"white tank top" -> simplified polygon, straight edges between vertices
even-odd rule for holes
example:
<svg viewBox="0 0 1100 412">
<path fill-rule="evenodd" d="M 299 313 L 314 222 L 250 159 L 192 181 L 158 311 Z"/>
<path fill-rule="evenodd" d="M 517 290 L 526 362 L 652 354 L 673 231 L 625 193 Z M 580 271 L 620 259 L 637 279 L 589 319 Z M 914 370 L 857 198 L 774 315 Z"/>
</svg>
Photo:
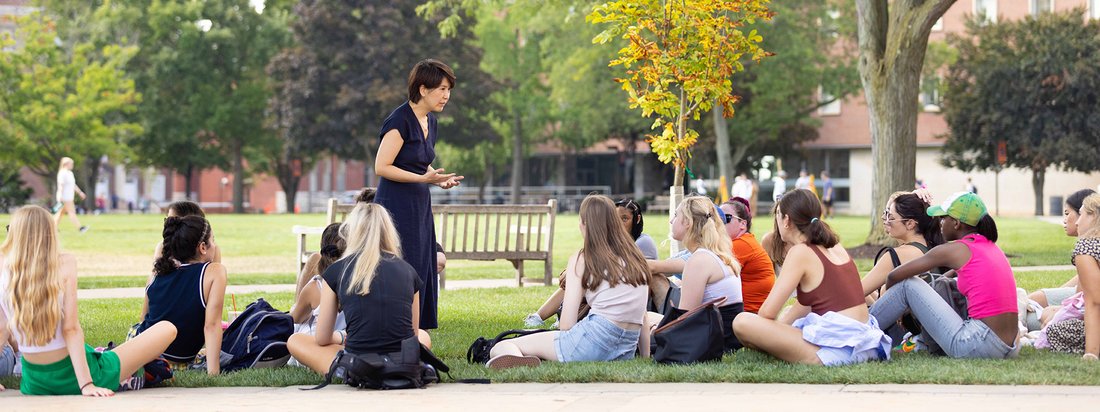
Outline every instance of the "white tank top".
<svg viewBox="0 0 1100 412">
<path fill-rule="evenodd" d="M 590 306 L 590 313 L 595 314 L 612 321 L 633 324 L 642 324 L 645 315 L 649 289 L 647 285 L 632 286 L 623 282 L 611 288 L 607 281 L 603 281 L 595 291 L 585 290 L 585 297 Z"/>
<path fill-rule="evenodd" d="M 23 335 L 12 323 L 13 316 L 8 299 L 8 292 L 10 280 L 10 274 L 8 266 L 4 265 L 0 270 L 0 309 L 7 320 L 8 320 L 9 328 L 19 345 L 21 352 L 31 354 L 49 352 L 65 348 L 66 346 L 61 330 L 61 326 L 63 322 L 59 321 L 53 338 L 45 346 L 35 346 L 28 343 L 24 340 Z M 59 303 L 63 303 L 63 296 Z"/>
<path fill-rule="evenodd" d="M 702 299 L 703 303 L 722 297 L 726 298 L 723 306 L 744 302 L 743 301 L 741 280 L 732 275 L 732 269 L 722 261 L 720 257 L 708 249 L 702 248 L 698 248 L 695 253 L 704 252 L 708 255 L 712 256 L 719 264 L 723 270 L 724 277 L 716 282 L 710 283 L 705 286 Z"/>
</svg>

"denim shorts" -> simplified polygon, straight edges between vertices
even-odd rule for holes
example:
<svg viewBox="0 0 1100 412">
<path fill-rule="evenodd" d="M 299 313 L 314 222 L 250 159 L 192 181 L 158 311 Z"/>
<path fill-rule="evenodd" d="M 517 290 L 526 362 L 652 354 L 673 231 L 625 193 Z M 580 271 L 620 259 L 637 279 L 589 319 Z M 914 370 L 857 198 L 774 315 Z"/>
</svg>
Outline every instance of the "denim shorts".
<svg viewBox="0 0 1100 412">
<path fill-rule="evenodd" d="M 555 341 L 555 346 L 559 362 L 590 361 L 609 361 L 633 359 L 637 346 L 640 334 L 639 330 L 624 330 L 611 321 L 596 314 L 590 314 L 566 331 L 561 331 Z"/>
</svg>

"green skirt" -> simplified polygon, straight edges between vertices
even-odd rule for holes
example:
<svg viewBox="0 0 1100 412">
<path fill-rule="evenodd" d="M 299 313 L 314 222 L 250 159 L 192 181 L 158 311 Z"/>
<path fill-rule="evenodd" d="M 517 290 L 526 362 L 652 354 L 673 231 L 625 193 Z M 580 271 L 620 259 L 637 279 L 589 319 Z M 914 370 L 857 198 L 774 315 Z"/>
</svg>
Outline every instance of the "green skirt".
<svg viewBox="0 0 1100 412">
<path fill-rule="evenodd" d="M 22 377 L 20 385 L 20 392 L 25 395 L 81 395 L 81 390 L 70 357 L 66 357 L 54 363 L 42 365 L 30 363 L 26 359 L 22 359 Z M 91 376 L 95 386 L 113 390 L 118 390 L 120 376 L 120 362 L 117 354 L 110 352 L 97 352 L 90 346 L 85 343 L 85 353 Z"/>
</svg>

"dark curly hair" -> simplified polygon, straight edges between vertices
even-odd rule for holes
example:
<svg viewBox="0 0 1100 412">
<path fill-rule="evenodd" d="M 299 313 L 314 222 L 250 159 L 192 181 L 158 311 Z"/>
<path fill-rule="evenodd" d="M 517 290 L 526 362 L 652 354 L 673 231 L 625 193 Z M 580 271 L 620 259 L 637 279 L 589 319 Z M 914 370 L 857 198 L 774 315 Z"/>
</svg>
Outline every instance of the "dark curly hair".
<svg viewBox="0 0 1100 412">
<path fill-rule="evenodd" d="M 210 225 L 204 217 L 191 215 L 182 217 L 169 217 L 165 219 L 162 235 L 162 254 L 154 263 L 154 274 L 161 275 L 170 273 L 178 269 L 181 263 L 193 260 L 196 256 L 198 246 L 204 242 L 209 242 L 211 234 Z"/>
</svg>

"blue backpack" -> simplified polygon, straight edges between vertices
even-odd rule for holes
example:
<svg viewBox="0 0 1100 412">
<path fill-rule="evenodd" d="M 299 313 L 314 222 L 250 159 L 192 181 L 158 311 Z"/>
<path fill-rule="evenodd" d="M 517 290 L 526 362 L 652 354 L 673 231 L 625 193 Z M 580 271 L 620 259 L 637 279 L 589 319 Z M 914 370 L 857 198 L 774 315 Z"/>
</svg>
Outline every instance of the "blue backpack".
<svg viewBox="0 0 1100 412">
<path fill-rule="evenodd" d="M 247 306 L 245 310 L 233 321 L 223 333 L 222 350 L 220 363 L 222 372 L 226 372 L 249 368 L 260 368 L 277 367 L 285 365 L 291 357 L 287 347 L 287 341 L 294 331 L 294 320 L 288 313 L 277 310 L 261 298 Z"/>
</svg>

